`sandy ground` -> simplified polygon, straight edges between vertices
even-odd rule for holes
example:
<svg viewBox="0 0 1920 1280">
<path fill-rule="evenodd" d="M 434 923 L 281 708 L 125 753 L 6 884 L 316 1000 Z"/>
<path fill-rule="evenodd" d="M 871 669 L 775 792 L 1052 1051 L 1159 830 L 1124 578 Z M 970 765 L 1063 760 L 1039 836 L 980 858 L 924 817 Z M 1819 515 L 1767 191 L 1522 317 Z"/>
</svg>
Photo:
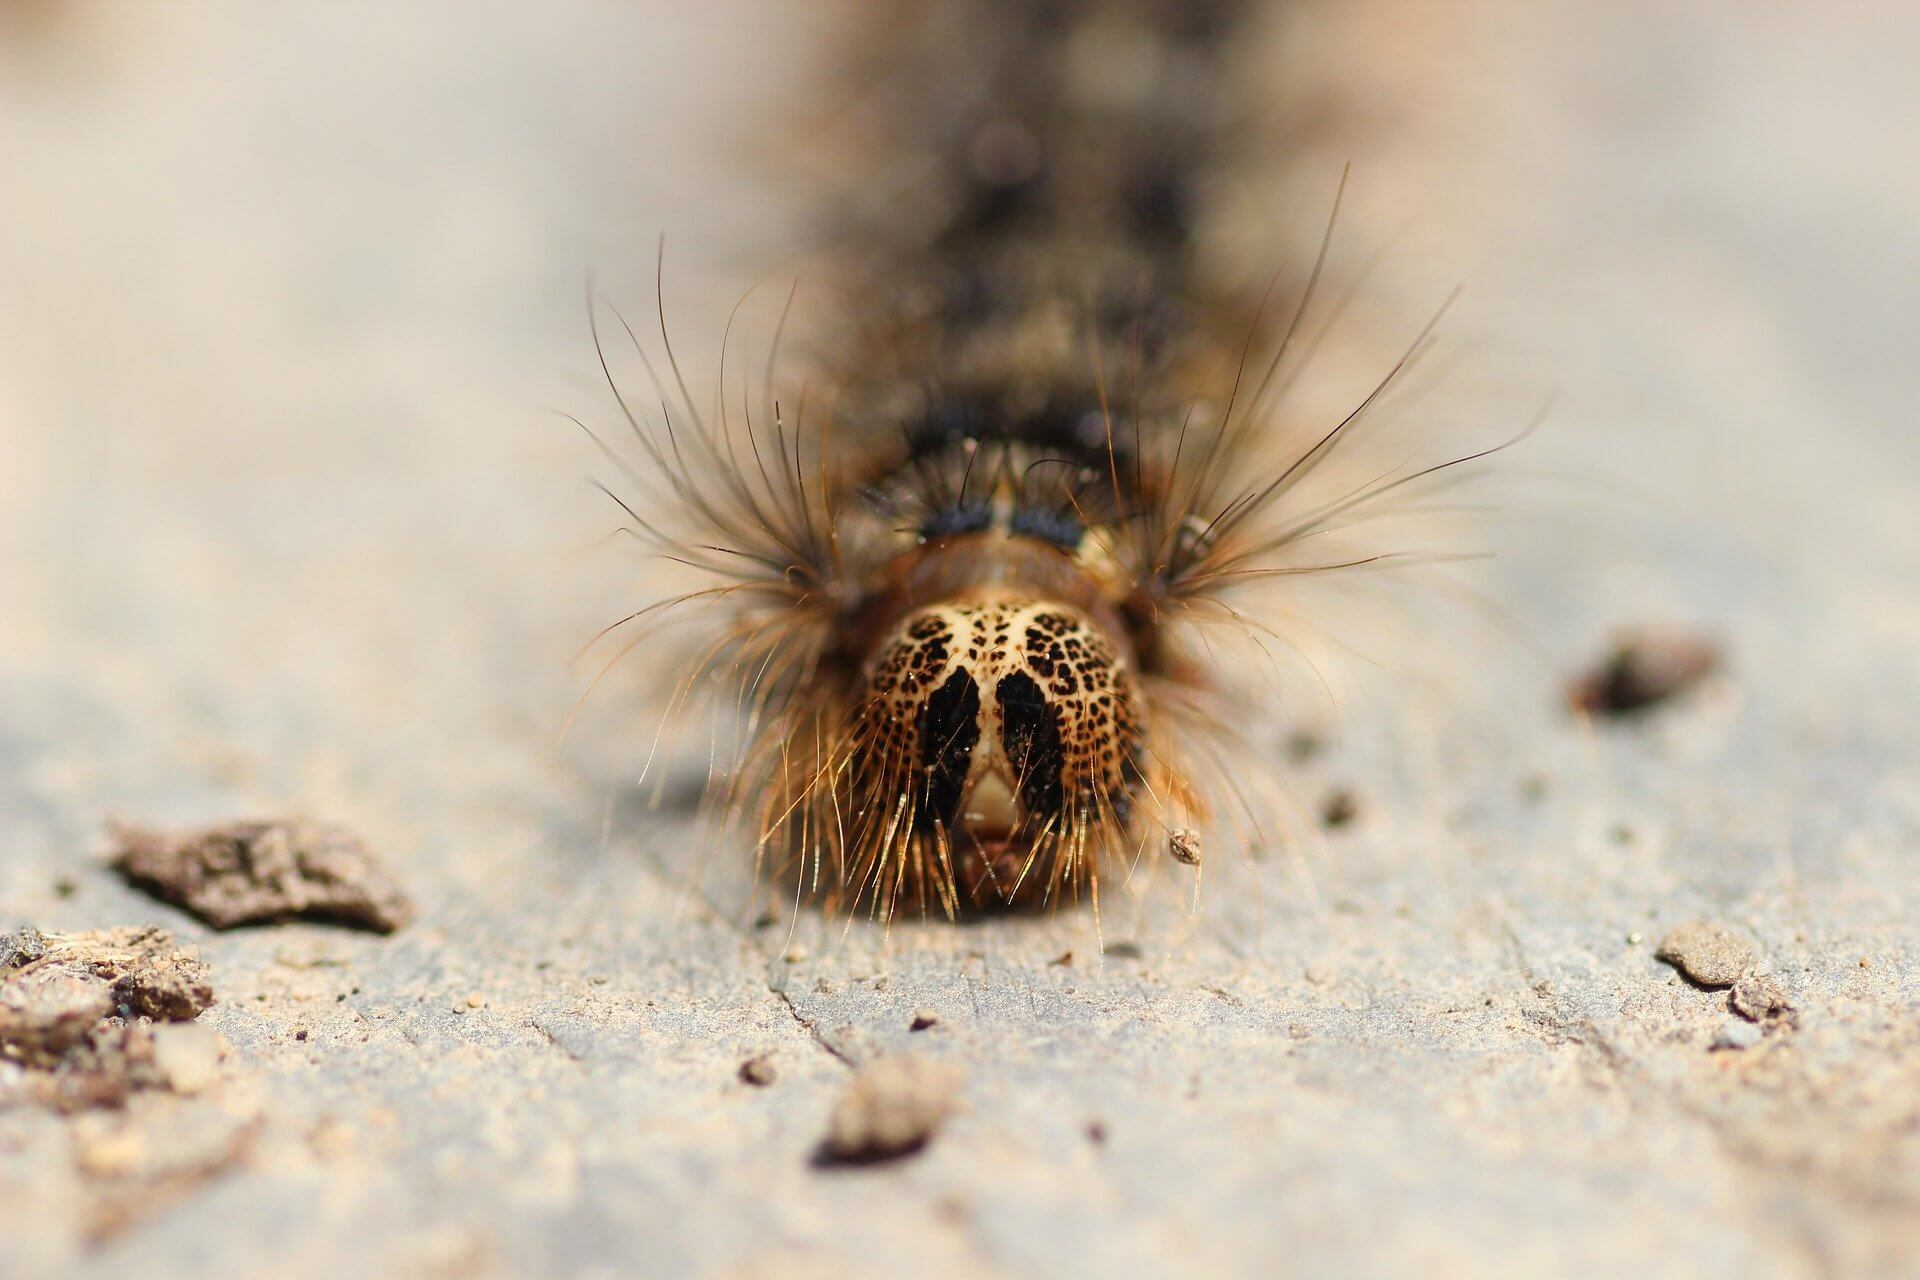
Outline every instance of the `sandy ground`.
<svg viewBox="0 0 1920 1280">
<path fill-rule="evenodd" d="M 217 1087 L 76 1117 L 0 1106 L 0 1228 L 9 1276 L 696 1274 L 1910 1275 L 1920 1271 L 1920 805 L 1911 779 L 1920 748 L 1920 445 L 1912 434 L 1920 228 L 1911 10 L 1503 2 L 1355 8 L 1323 31 L 1350 107 L 1302 165 L 1357 160 L 1353 218 L 1361 238 L 1412 223 L 1382 290 L 1413 305 L 1457 278 L 1482 378 L 1559 391 L 1550 427 L 1513 462 L 1515 502 L 1477 585 L 1513 619 L 1512 631 L 1422 653 L 1418 678 L 1356 677 L 1320 755 L 1267 760 L 1310 808 L 1337 786 L 1362 798 L 1354 823 L 1212 882 L 1201 908 L 1109 912 L 1098 944 L 1085 917 L 894 929 L 751 922 L 710 839 L 670 803 L 651 813 L 631 784 L 640 733 L 616 696 L 556 746 L 583 677 L 566 659 L 631 596 L 631 565 L 603 548 L 591 453 L 552 409 L 596 412 L 580 285 L 591 265 L 612 297 L 644 301 L 655 230 L 679 247 L 667 297 L 698 348 L 737 291 L 789 251 L 780 202 L 726 174 L 756 163 L 722 144 L 777 103 L 813 39 L 799 8 L 731 2 L 695 18 L 642 5 L 352 5 L 6 6 L 0 90 L 0 584 L 0 924 L 69 929 L 160 923 L 201 948 L 221 1003 L 202 1016 L 232 1047 Z M 419 900 L 421 920 L 390 938 L 304 924 L 217 933 L 123 885 L 102 866 L 108 817 L 176 824 L 290 811 L 357 828 Z M 906 1047 L 961 1067 L 963 1109 L 921 1155 L 854 1170 L 813 1162 L 851 1065 Z M 1557 685 L 1620 624 L 1693 625 L 1725 645 L 1727 673 L 1642 726 L 1581 726 L 1560 707 Z M 1696 989 L 1653 955 L 1668 928 L 1697 918 L 1740 931 L 1797 1011 L 1746 1048 L 1724 992 Z M 737 1073 L 758 1054 L 775 1078 L 758 1088 Z"/>
</svg>

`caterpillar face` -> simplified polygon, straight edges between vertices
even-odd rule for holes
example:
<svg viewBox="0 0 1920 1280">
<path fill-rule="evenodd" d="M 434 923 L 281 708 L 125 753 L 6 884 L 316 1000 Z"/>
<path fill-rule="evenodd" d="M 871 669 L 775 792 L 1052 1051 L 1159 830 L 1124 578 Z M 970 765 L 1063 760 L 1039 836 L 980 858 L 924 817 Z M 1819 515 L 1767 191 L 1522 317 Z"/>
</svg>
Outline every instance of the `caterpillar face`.
<svg viewBox="0 0 1920 1280">
<path fill-rule="evenodd" d="M 907 614 L 866 664 L 861 738 L 875 752 L 870 769 L 911 778 L 913 833 L 951 854 L 956 885 L 973 904 L 1038 901 L 1053 882 L 1055 859 L 1103 825 L 1125 827 L 1142 777 L 1143 720 L 1134 689 L 1131 654 L 1087 615 L 1059 602 L 1009 597 L 945 602 Z"/>
</svg>

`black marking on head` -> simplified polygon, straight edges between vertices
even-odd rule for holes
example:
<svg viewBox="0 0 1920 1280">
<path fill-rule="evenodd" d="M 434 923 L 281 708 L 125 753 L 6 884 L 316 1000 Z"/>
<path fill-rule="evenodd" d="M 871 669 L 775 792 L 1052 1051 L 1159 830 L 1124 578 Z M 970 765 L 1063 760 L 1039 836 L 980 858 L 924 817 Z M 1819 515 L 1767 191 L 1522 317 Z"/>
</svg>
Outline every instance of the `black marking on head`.
<svg viewBox="0 0 1920 1280">
<path fill-rule="evenodd" d="M 924 769 L 922 802 L 914 824 L 924 830 L 937 823 L 951 828 L 957 819 L 973 750 L 979 738 L 980 693 L 973 677 L 963 670 L 957 670 L 925 700 L 920 713 L 918 730 L 920 761 Z"/>
<path fill-rule="evenodd" d="M 1017 775 L 1021 801 L 1030 814 L 1046 816 L 1061 812 L 1065 797 L 1063 774 L 1065 760 L 1058 717 L 1038 684 L 1029 676 L 1016 672 L 1000 679 L 994 688 L 1002 719 L 1002 746 Z"/>
</svg>

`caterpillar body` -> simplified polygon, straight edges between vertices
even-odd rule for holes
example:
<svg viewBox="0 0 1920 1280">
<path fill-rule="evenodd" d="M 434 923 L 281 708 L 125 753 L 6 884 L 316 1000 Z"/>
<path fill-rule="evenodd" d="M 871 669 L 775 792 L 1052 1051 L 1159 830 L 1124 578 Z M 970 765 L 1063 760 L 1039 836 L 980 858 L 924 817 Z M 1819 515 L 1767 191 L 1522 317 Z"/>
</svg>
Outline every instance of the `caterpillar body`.
<svg viewBox="0 0 1920 1280">
<path fill-rule="evenodd" d="M 1225 760 L 1253 712 L 1209 660 L 1208 627 L 1282 640 L 1256 597 L 1293 578 L 1380 563 L 1390 551 L 1314 557 L 1329 529 L 1409 485 L 1482 455 L 1382 476 L 1323 500 L 1301 502 L 1299 489 L 1404 372 L 1404 359 L 1350 412 L 1307 432 L 1281 432 L 1275 415 L 1296 333 L 1320 272 L 1276 313 L 1279 336 L 1259 344 L 1264 303 L 1211 283 L 1202 209 L 1242 137 L 1234 51 L 1263 10 L 1245 0 L 942 0 L 886 22 L 853 73 L 867 100 L 865 145 L 885 198 L 843 200 L 835 209 L 845 316 L 814 341 L 797 384 L 769 356 L 758 386 L 724 392 L 702 413 L 687 392 L 661 322 L 653 410 L 623 404 L 641 455 L 618 495 L 634 536 L 707 580 L 616 622 L 624 653 L 682 617 L 704 625 L 668 700 L 673 713 L 714 690 L 739 710 L 739 747 L 711 778 L 711 802 L 755 847 L 764 875 L 825 909 L 891 918 L 1098 902 L 1103 879 L 1157 856 L 1197 865 L 1203 838 L 1238 787 Z"/>
</svg>

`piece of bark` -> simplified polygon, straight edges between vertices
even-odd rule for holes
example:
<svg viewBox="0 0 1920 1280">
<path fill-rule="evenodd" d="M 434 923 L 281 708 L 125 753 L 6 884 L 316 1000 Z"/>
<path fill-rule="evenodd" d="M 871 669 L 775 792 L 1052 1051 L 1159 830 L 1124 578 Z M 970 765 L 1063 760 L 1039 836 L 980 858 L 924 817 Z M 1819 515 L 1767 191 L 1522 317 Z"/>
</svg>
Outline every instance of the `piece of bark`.
<svg viewBox="0 0 1920 1280">
<path fill-rule="evenodd" d="M 413 919 L 413 905 L 357 837 L 336 825 L 295 821 L 241 821 L 173 835 L 116 823 L 114 866 L 133 884 L 189 911 L 216 929 L 296 919 L 321 920 L 389 934 Z"/>
</svg>

